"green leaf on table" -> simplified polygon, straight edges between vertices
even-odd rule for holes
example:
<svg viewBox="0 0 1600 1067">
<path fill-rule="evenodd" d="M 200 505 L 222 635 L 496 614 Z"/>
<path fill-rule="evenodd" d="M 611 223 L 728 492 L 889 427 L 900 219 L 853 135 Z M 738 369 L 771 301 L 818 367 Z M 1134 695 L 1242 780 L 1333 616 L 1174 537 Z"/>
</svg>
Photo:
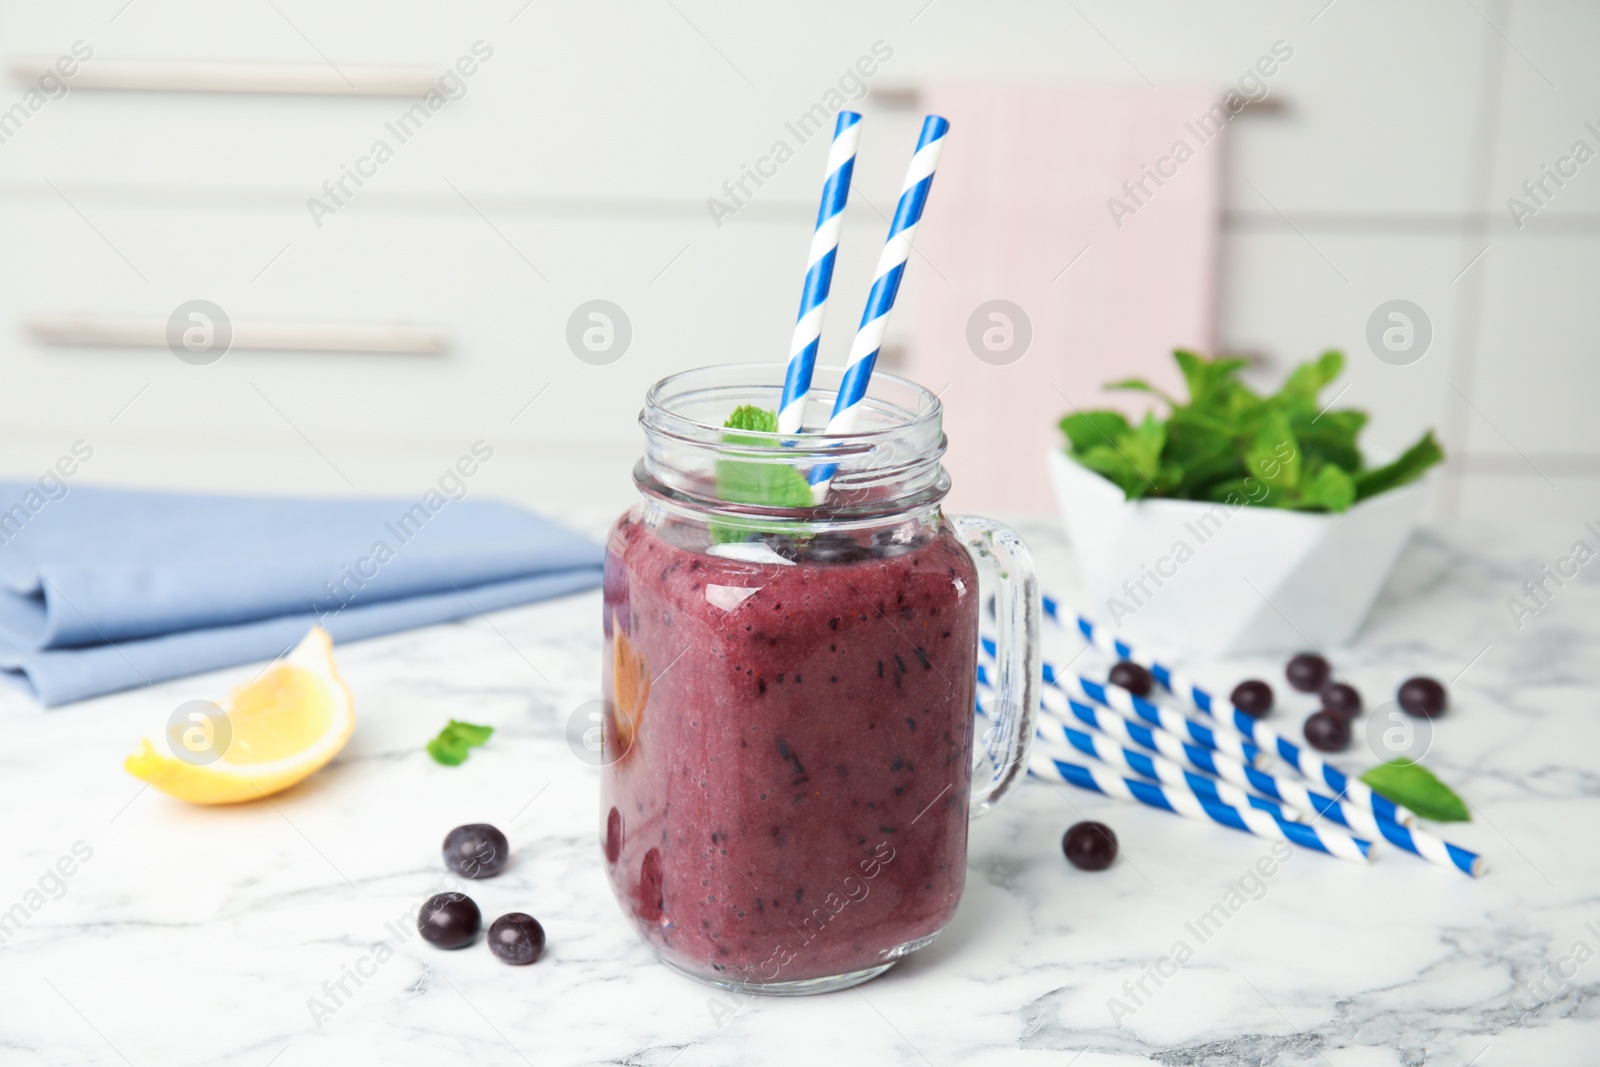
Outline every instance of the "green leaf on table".
<svg viewBox="0 0 1600 1067">
<path fill-rule="evenodd" d="M 1361 776 L 1362 781 L 1389 800 L 1408 808 L 1422 818 L 1443 822 L 1470 821 L 1470 814 L 1464 801 L 1427 769 L 1407 758 L 1402 757 L 1374 767 Z"/>
<path fill-rule="evenodd" d="M 1429 430 L 1420 440 L 1389 465 L 1362 472 L 1354 476 L 1358 500 L 1363 500 L 1416 480 L 1430 467 L 1444 459 L 1443 451 Z"/>
<path fill-rule="evenodd" d="M 435 761 L 446 766 L 458 766 L 466 760 L 470 749 L 484 744 L 494 731 L 493 727 L 473 724 L 456 720 L 452 718 L 434 739 L 428 742 L 426 749 Z"/>
</svg>

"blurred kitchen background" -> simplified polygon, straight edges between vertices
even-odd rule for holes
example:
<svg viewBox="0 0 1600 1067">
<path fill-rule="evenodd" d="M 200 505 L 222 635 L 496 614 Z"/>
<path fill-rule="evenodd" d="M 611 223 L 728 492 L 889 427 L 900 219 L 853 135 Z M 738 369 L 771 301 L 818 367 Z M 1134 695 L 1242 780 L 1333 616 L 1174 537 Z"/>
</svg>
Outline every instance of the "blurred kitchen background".
<svg viewBox="0 0 1600 1067">
<path fill-rule="evenodd" d="M 1104 402 L 1093 383 L 1163 369 L 1174 343 L 1251 355 L 1259 385 L 1330 346 L 1350 356 L 1339 404 L 1372 411 L 1367 448 L 1394 451 L 1434 426 L 1451 456 L 1436 480 L 1432 517 L 1511 523 L 1599 518 L 1600 163 L 1574 161 L 1575 141 L 1600 149 L 1600 5 L 1572 2 L 1314 0 L 1223 4 L 940 0 L 759 6 L 715 0 L 640 0 L 626 3 L 127 0 L 0 5 L 7 80 L 0 84 L 0 350 L 9 410 L 0 425 L 0 472 L 31 481 L 81 440 L 93 449 L 75 481 L 257 492 L 415 496 L 480 439 L 495 450 L 470 491 L 512 498 L 596 531 L 634 498 L 628 472 L 642 445 L 634 419 L 649 383 L 691 365 L 786 358 L 828 137 L 799 138 L 796 120 L 844 104 L 866 117 L 822 359 L 843 361 L 922 113 L 950 100 L 955 124 L 884 360 L 946 394 L 962 501 L 1009 513 L 1053 510 L 1045 481 L 987 487 L 984 466 L 1014 446 L 1032 463 L 1060 413 Z M 1179 121 L 1232 93 L 1255 98 L 1119 228 L 1105 203 L 1186 133 Z M 181 361 L 164 343 L 169 317 L 195 299 L 223 309 L 235 347 L 210 365 Z M 965 323 L 989 299 L 1020 307 L 1033 337 L 1011 362 L 966 353 Z M 1382 361 L 1369 344 L 1369 320 L 1394 299 L 1420 308 L 1432 338 L 1417 358 Z M 583 353 L 568 338 L 593 327 L 611 348 Z M 412 107 L 445 79 L 434 109 Z M 1508 197 L 1537 209 L 1514 219 Z"/>
</svg>

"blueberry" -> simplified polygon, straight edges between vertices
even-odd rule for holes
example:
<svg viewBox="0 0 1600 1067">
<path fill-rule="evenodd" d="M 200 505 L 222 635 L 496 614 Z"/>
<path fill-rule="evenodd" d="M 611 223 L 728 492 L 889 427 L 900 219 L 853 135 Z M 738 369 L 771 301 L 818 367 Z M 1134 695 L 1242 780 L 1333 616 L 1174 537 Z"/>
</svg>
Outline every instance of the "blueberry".
<svg viewBox="0 0 1600 1067">
<path fill-rule="evenodd" d="M 763 544 L 774 553 L 787 560 L 798 561 L 802 555 L 802 550 L 798 542 L 792 536 L 777 534 L 770 534 L 753 539 Z"/>
<path fill-rule="evenodd" d="M 1431 677 L 1419 676 L 1407 680 L 1400 687 L 1397 695 L 1398 703 L 1405 712 L 1414 717 L 1432 718 L 1444 712 L 1447 705 L 1447 695 L 1444 686 Z"/>
<path fill-rule="evenodd" d="M 839 532 L 823 532 L 813 536 L 805 546 L 801 558 L 808 562 L 831 563 L 850 563 L 873 559 L 873 551 L 848 534 Z"/>
<path fill-rule="evenodd" d="M 1252 679 L 1239 683 L 1233 690 L 1229 700 L 1241 711 L 1254 718 L 1258 719 L 1267 715 L 1273 707 L 1274 695 L 1270 685 L 1263 681 Z"/>
<path fill-rule="evenodd" d="M 908 532 L 902 527 L 874 531 L 870 539 L 872 558 L 879 559 L 891 558 L 908 553 L 925 544 L 928 539 L 923 532 Z"/>
<path fill-rule="evenodd" d="M 509 846 L 505 835 L 493 826 L 486 824 L 470 824 L 456 827 L 447 835 L 443 845 L 444 863 L 448 869 L 470 879 L 481 879 L 495 876 L 503 871 L 509 860 Z"/>
<path fill-rule="evenodd" d="M 495 919 L 489 930 L 488 941 L 491 951 L 504 962 L 514 965 L 526 965 L 535 962 L 540 956 L 545 946 L 545 933 L 539 921 L 524 913 L 512 912 Z"/>
<path fill-rule="evenodd" d="M 418 928 L 424 940 L 440 948 L 453 949 L 464 947 L 474 940 L 481 926 L 481 912 L 473 900 L 462 893 L 448 892 L 435 895 L 422 906 L 417 919 Z"/>
<path fill-rule="evenodd" d="M 1315 693 L 1320 691 L 1327 682 L 1330 674 L 1330 665 L 1324 657 L 1311 653 L 1301 653 L 1291 658 L 1286 665 L 1285 675 L 1291 686 L 1302 692 Z"/>
<path fill-rule="evenodd" d="M 1062 843 L 1063 852 L 1070 863 L 1081 870 L 1094 871 L 1103 870 L 1110 866 L 1118 854 L 1118 843 L 1115 833 L 1108 827 L 1098 822 L 1084 821 L 1073 825 L 1065 833 Z"/>
<path fill-rule="evenodd" d="M 1325 752 L 1340 752 L 1348 746 L 1351 734 L 1348 719 L 1342 715 L 1333 711 L 1323 710 L 1310 715 L 1305 721 L 1303 731 L 1305 739 L 1312 747 Z"/>
<path fill-rule="evenodd" d="M 604 855 L 609 863 L 616 863 L 620 855 L 622 844 L 622 819 L 619 811 L 614 805 L 608 813 L 604 846 Z"/>
<path fill-rule="evenodd" d="M 1351 718 L 1359 714 L 1362 709 L 1362 699 L 1358 691 L 1352 686 L 1341 683 L 1328 683 L 1322 690 L 1320 696 L 1323 709 Z"/>
<path fill-rule="evenodd" d="M 1141 697 L 1148 696 L 1154 687 L 1154 679 L 1150 671 L 1141 665 L 1124 660 L 1114 665 L 1109 674 L 1110 683 L 1128 690 Z"/>
</svg>

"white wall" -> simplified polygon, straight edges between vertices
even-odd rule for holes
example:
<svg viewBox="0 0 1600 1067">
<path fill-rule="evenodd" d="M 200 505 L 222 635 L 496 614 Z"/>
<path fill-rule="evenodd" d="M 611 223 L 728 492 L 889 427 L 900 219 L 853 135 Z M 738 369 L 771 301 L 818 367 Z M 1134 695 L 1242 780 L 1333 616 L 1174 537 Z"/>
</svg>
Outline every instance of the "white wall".
<svg viewBox="0 0 1600 1067">
<path fill-rule="evenodd" d="M 129 483 L 310 492 L 416 493 L 479 437 L 498 450 L 478 483 L 490 491 L 598 515 L 625 504 L 639 439 L 633 422 L 645 385 L 670 371 L 712 361 L 781 358 L 787 344 L 824 148 L 816 139 L 725 226 L 714 226 L 705 204 L 880 39 L 894 48 L 873 86 L 901 90 L 941 76 L 1230 84 L 1278 39 L 1296 51 L 1271 84 L 1281 110 L 1245 114 L 1232 127 L 1224 221 L 1222 343 L 1263 357 L 1262 380 L 1331 345 L 1351 354 L 1347 403 L 1375 413 L 1368 445 L 1393 449 L 1435 425 L 1453 456 L 1435 508 L 1440 517 L 1571 520 L 1600 517 L 1600 433 L 1588 411 L 1600 391 L 1596 282 L 1600 282 L 1600 162 L 1589 164 L 1518 230 L 1504 201 L 1580 138 L 1598 149 L 1600 8 L 1580 2 L 1145 3 L 946 0 L 773 6 L 687 0 L 604 3 L 350 3 L 123 0 L 0 6 L 0 48 L 10 57 L 56 58 L 82 39 L 98 61 L 149 59 L 445 67 L 483 40 L 494 56 L 338 213 L 314 225 L 305 200 L 365 152 L 405 103 L 393 98 L 235 96 L 75 91 L 36 112 L 0 148 L 0 370 L 6 387 L 0 471 L 32 476 L 81 438 L 96 449 L 81 478 Z M 159 319 L 190 298 L 213 299 L 235 320 L 406 321 L 441 327 L 453 342 L 445 356 L 232 353 L 212 367 L 187 366 L 162 349 L 60 349 L 34 343 L 22 327 L 35 316 L 75 311 Z M 864 292 L 884 223 L 868 204 L 890 203 L 918 115 L 866 101 L 867 129 L 838 282 L 841 295 Z M 1364 342 L 1368 315 L 1393 297 L 1421 304 L 1435 330 L 1429 354 L 1409 367 L 1379 363 Z M 572 309 L 595 297 L 621 304 L 634 324 L 631 350 L 609 367 L 580 363 L 563 339 Z M 842 353 L 852 322 L 833 314 L 826 343 Z M 24 96 L 25 82 L 0 82 L 0 110 Z"/>
</svg>

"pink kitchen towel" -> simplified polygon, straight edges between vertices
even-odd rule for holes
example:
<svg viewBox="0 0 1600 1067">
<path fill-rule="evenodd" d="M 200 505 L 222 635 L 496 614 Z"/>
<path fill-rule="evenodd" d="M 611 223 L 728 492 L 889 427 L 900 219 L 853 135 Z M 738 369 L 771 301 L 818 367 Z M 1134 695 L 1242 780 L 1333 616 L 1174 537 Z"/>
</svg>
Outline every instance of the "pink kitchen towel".
<svg viewBox="0 0 1600 1067">
<path fill-rule="evenodd" d="M 1112 405 L 1136 414 L 1150 405 L 1142 394 L 1104 392 L 1103 383 L 1136 376 L 1183 391 L 1169 353 L 1178 346 L 1210 353 L 1215 341 L 1222 137 L 1232 118 L 1217 92 L 1202 89 L 949 82 L 926 87 L 925 109 L 951 119 L 951 133 L 916 241 L 920 263 L 910 302 L 908 375 L 942 395 L 955 507 L 1016 513 L 1053 511 L 1044 453 L 1062 444 L 1056 422 L 1073 409 Z"/>
</svg>

